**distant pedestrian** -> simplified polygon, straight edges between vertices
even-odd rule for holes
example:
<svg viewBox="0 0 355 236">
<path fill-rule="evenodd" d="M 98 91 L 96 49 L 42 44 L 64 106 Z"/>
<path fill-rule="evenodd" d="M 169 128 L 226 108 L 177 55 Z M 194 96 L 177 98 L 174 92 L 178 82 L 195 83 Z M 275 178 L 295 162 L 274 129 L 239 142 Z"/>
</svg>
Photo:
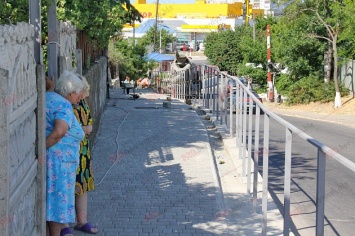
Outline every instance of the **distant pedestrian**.
<svg viewBox="0 0 355 236">
<path fill-rule="evenodd" d="M 144 78 L 141 82 L 141 84 L 142 88 L 146 88 L 150 87 L 151 82 L 150 82 L 149 78 Z"/>
<path fill-rule="evenodd" d="M 182 47 L 182 51 L 187 51 L 187 47 L 185 43 L 184 43 Z"/>
</svg>

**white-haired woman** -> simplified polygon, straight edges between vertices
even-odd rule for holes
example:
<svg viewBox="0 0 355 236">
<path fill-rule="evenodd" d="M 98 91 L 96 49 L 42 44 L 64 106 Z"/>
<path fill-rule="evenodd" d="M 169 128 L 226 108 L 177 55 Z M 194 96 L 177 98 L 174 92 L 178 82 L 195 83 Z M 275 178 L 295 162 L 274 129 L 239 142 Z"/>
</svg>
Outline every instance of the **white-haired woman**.
<svg viewBox="0 0 355 236">
<path fill-rule="evenodd" d="M 96 234 L 99 230 L 87 221 L 87 191 L 94 191 L 94 180 L 91 157 L 90 152 L 90 148 L 88 136 L 92 131 L 93 120 L 91 116 L 89 107 L 86 101 L 86 99 L 89 95 L 90 86 L 84 76 L 79 76 L 83 83 L 84 87 L 82 93 L 79 95 L 81 99 L 77 105 L 73 105 L 74 109 L 74 113 L 76 117 L 81 125 L 86 135 L 82 142 L 80 144 L 79 165 L 76 173 L 75 196 L 75 204 L 76 208 L 77 224 L 73 229 L 81 231 L 91 234 Z"/>
<path fill-rule="evenodd" d="M 83 139 L 85 135 L 81 126 L 75 116 L 73 111 L 72 104 L 77 104 L 80 99 L 80 94 L 83 89 L 83 83 L 77 75 L 65 70 L 56 82 L 55 92 L 48 91 L 46 95 L 46 141 L 47 155 L 46 162 L 47 166 L 46 217 L 48 228 L 47 235 L 54 236 L 73 235 L 69 227 L 69 223 L 75 223 L 75 187 L 76 171 L 78 166 L 80 143 Z"/>
</svg>

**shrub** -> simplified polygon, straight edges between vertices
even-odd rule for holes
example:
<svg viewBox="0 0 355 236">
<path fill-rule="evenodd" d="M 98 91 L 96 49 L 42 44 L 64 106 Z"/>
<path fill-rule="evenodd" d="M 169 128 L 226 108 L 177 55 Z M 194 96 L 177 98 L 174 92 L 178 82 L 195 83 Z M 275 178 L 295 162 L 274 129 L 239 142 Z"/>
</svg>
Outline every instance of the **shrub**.
<svg viewBox="0 0 355 236">
<path fill-rule="evenodd" d="M 324 80 L 315 75 L 311 75 L 301 79 L 290 86 L 283 91 L 287 91 L 287 104 L 305 104 L 318 101 L 323 102 L 328 102 L 332 101 L 335 97 L 335 93 L 334 80 L 329 83 L 325 83 Z M 347 95 L 350 92 L 341 84 L 339 85 L 341 94 L 343 96 Z M 282 86 L 282 82 L 280 86 Z"/>
</svg>

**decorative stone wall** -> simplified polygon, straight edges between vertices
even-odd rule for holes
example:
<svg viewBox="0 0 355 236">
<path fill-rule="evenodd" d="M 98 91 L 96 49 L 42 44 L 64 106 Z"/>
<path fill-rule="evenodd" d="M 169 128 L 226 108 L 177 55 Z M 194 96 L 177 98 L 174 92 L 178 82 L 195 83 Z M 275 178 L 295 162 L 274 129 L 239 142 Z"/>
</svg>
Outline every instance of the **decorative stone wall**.
<svg viewBox="0 0 355 236">
<path fill-rule="evenodd" d="M 0 73 L 0 86 L 2 89 L 0 97 L 1 108 L 0 131 L 1 138 L 0 153 L 1 162 L 0 177 L 5 180 L 0 183 L 2 192 L 0 202 L 0 220 L 2 220 L 0 227 L 0 235 L 31 235 L 38 230 L 35 223 L 36 217 L 36 194 L 37 189 L 35 180 L 37 175 L 38 160 L 36 158 L 36 114 L 37 102 L 36 63 L 34 57 L 34 45 L 33 40 L 34 32 L 34 28 L 30 25 L 26 23 L 19 23 L 16 25 L 10 25 L 0 26 L 0 68 L 3 73 Z"/>
<path fill-rule="evenodd" d="M 26 23 L 19 23 L 15 25 L 0 25 L 0 236 L 6 236 L 19 235 L 23 236 L 32 235 L 44 235 L 45 227 L 45 136 L 45 93 L 44 66 L 36 64 L 34 56 L 34 28 Z M 84 74 L 91 86 L 90 96 L 88 100 L 94 121 L 94 129 L 89 139 L 93 140 L 98 129 L 101 117 L 105 108 L 107 93 L 107 58 L 102 57 Z M 59 68 L 70 70 L 81 74 L 81 69 L 74 66 L 82 64 L 77 59 L 82 57 L 77 56 L 75 28 L 67 22 L 63 22 L 58 24 L 60 29 L 59 52 Z"/>
<path fill-rule="evenodd" d="M 76 69 L 76 60 L 75 56 L 76 50 L 76 30 L 75 26 L 70 23 L 69 21 L 65 22 L 61 22 L 57 23 L 59 24 L 59 56 L 64 58 L 63 67 L 62 69 L 65 69 L 70 71 L 77 72 Z"/>
</svg>

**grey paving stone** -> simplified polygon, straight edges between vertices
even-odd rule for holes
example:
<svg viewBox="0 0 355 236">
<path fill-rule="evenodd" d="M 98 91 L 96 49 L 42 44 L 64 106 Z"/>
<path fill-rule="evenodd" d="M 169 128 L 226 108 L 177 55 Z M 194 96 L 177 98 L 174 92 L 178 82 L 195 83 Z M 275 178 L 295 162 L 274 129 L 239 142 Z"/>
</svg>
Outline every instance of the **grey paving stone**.
<svg viewBox="0 0 355 236">
<path fill-rule="evenodd" d="M 88 215 L 89 221 L 97 224 L 100 231 L 99 235 L 150 235 L 221 235 L 219 230 L 205 226 L 217 221 L 215 214 L 221 211 L 218 195 L 219 186 L 214 177 L 214 170 L 207 132 L 194 110 L 189 110 L 189 106 L 177 101 L 172 101 L 172 109 L 135 109 L 134 107 L 154 106 L 161 107 L 164 99 L 153 99 L 149 100 L 141 98 L 135 101 L 119 99 L 111 99 L 110 103 L 116 101 L 116 107 L 108 106 L 101 120 L 100 130 L 92 151 L 94 173 L 96 186 L 95 191 L 88 194 Z M 114 92 L 114 97 L 124 97 L 121 90 Z M 145 92 L 140 97 L 147 96 L 153 92 L 141 90 Z"/>
</svg>

